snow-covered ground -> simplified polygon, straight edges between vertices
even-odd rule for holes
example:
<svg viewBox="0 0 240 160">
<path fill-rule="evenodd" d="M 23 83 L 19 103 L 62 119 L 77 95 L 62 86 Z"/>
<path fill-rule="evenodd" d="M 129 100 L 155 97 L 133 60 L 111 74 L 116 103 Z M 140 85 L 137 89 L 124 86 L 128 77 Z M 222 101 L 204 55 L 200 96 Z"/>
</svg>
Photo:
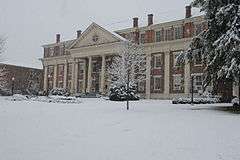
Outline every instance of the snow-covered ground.
<svg viewBox="0 0 240 160">
<path fill-rule="evenodd" d="M 240 156 L 240 115 L 230 113 L 221 111 L 211 110 L 204 105 L 195 109 L 189 105 L 173 105 L 168 101 L 143 100 L 138 102 L 131 102 L 131 109 L 126 111 L 125 103 L 119 102 L 112 102 L 101 99 L 82 99 L 80 104 L 63 104 L 28 101 L 13 101 L 5 100 L 0 96 L 0 160 L 239 160 Z"/>
</svg>

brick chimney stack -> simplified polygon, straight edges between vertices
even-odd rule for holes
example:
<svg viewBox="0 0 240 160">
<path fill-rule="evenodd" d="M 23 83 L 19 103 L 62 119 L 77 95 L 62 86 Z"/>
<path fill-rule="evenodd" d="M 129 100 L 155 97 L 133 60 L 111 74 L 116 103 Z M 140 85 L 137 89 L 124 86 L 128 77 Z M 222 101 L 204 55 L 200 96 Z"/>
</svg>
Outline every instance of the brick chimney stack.
<svg viewBox="0 0 240 160">
<path fill-rule="evenodd" d="M 133 18 L 133 26 L 134 28 L 138 27 L 138 17 L 134 17 L 136 18 Z"/>
<path fill-rule="evenodd" d="M 192 15 L 192 8 L 189 4 L 187 7 L 186 5 L 186 17 L 184 18 L 190 18 Z"/>
<path fill-rule="evenodd" d="M 148 26 L 152 25 L 153 23 L 153 14 L 148 14 Z"/>
<path fill-rule="evenodd" d="M 60 37 L 61 35 L 60 34 L 56 34 L 56 43 L 60 43 Z"/>
<path fill-rule="evenodd" d="M 79 30 L 77 32 L 77 38 L 79 38 L 81 36 L 82 32 L 83 31 Z"/>
</svg>

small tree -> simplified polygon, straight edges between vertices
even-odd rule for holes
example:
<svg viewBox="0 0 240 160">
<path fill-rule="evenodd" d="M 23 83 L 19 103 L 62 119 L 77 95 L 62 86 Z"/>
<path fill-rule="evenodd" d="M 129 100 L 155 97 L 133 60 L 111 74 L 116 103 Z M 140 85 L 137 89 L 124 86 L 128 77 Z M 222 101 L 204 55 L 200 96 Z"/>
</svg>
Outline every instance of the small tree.
<svg viewBox="0 0 240 160">
<path fill-rule="evenodd" d="M 126 41 L 124 41 L 120 46 L 117 51 L 117 55 L 114 56 L 113 61 L 111 65 L 108 69 L 109 74 L 111 79 L 110 94 L 110 99 L 115 96 L 116 100 L 123 100 L 136 99 L 136 88 L 138 84 L 138 82 L 142 81 L 145 77 L 145 73 L 146 69 L 145 63 L 146 57 L 143 50 L 143 47 L 139 45 Z"/>
</svg>

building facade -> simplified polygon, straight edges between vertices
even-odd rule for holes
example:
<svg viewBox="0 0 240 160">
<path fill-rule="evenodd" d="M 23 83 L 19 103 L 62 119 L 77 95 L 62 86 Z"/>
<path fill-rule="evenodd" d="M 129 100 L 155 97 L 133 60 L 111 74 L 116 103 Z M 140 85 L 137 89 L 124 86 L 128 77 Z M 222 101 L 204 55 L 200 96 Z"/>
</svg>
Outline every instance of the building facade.
<svg viewBox="0 0 240 160">
<path fill-rule="evenodd" d="M 61 42 L 59 33 L 56 36 L 56 43 L 43 45 L 44 51 L 44 58 L 42 59 L 44 71 L 44 90 L 48 90 L 54 88 L 66 88 L 72 93 L 80 93 L 93 92 L 107 94 L 109 90 L 109 86 L 110 82 L 108 78 L 107 68 L 111 64 L 112 58 L 118 51 L 119 45 L 126 39 L 144 46 L 144 51 L 147 57 L 146 62 L 147 68 L 146 79 L 138 84 L 138 90 L 144 98 L 152 98 L 167 99 L 178 96 L 189 95 L 191 86 L 191 76 L 194 76 L 194 90 L 196 93 L 202 90 L 203 78 L 203 65 L 200 57 L 192 64 L 187 63 L 183 66 L 177 64 L 175 59 L 182 51 L 186 50 L 193 37 L 197 35 L 207 28 L 207 24 L 203 16 L 192 17 L 191 12 L 191 7 L 187 6 L 185 18 L 180 20 L 156 24 L 153 23 L 153 15 L 149 13 L 147 25 L 143 27 L 138 27 L 138 18 L 133 18 L 133 27 L 111 32 L 94 23 L 93 23 L 82 33 L 78 30 L 76 39 L 68 41 Z"/>
<path fill-rule="evenodd" d="M 43 89 L 43 70 L 41 69 L 31 68 L 13 65 L 6 64 L 0 63 L 0 70 L 3 72 L 1 76 L 0 74 L 0 80 L 3 82 L 0 82 L 5 84 L 0 87 L 1 94 L 4 94 L 6 90 L 6 93 L 11 93 L 13 88 L 13 93 L 30 94 L 36 94 Z"/>
</svg>

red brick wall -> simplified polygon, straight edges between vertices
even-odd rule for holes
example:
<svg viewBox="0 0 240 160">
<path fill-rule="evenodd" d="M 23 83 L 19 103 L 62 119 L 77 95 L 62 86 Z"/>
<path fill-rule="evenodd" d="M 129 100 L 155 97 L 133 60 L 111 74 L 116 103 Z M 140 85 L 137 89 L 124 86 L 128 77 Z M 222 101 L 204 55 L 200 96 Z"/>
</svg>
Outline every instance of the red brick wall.
<svg viewBox="0 0 240 160">
<path fill-rule="evenodd" d="M 155 31 L 153 30 L 147 30 L 145 33 L 145 43 L 151 43 L 155 42 Z"/>
<path fill-rule="evenodd" d="M 39 89 L 42 90 L 43 88 L 43 70 L 41 69 L 37 69 L 24 67 L 11 65 L 1 64 L 0 63 L 0 68 L 5 67 L 7 71 L 7 75 L 6 78 L 8 83 L 7 85 L 7 89 L 11 90 L 12 82 L 12 77 L 16 78 L 15 79 L 14 84 L 14 90 L 19 92 L 20 91 L 23 93 L 25 93 L 27 89 L 31 89 L 29 87 L 30 80 L 39 85 Z"/>
</svg>

